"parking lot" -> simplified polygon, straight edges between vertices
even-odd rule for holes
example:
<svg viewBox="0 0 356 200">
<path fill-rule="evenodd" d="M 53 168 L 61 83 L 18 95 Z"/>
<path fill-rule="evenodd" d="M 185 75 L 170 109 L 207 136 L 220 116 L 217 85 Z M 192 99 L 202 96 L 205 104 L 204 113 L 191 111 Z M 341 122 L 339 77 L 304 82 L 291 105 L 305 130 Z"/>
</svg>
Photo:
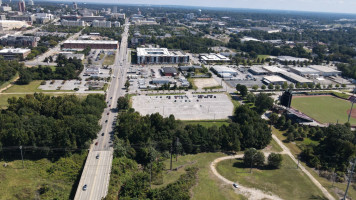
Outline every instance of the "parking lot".
<svg viewBox="0 0 356 200">
<path fill-rule="evenodd" d="M 176 119 L 185 120 L 203 120 L 226 119 L 233 114 L 233 105 L 229 98 L 226 94 L 191 94 L 189 93 L 185 95 L 168 95 L 146 96 L 136 96 L 132 97 L 133 102 L 132 107 L 142 115 L 152 114 L 157 112 L 166 117 L 172 114 L 174 115 Z"/>
</svg>

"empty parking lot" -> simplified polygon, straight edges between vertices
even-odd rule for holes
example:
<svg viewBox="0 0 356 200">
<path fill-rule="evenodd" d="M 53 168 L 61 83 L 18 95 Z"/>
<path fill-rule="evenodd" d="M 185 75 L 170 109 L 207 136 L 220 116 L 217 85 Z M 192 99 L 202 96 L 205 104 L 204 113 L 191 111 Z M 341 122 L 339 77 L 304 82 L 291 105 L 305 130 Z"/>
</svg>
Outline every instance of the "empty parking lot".
<svg viewBox="0 0 356 200">
<path fill-rule="evenodd" d="M 176 119 L 185 120 L 203 120 L 207 119 L 211 120 L 218 119 L 225 119 L 232 115 L 233 111 L 233 105 L 229 98 L 226 94 L 189 94 L 183 95 L 168 95 L 146 96 L 136 96 L 132 97 L 132 107 L 142 115 L 152 114 L 157 112 L 166 117 L 172 114 L 174 115 Z"/>
</svg>

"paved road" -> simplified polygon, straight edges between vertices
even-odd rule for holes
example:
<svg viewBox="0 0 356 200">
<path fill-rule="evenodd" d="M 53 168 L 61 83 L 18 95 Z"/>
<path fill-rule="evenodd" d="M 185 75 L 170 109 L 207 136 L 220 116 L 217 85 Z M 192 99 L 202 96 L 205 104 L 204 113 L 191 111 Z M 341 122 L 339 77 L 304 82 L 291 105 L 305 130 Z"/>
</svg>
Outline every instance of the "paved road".
<svg viewBox="0 0 356 200">
<path fill-rule="evenodd" d="M 113 66 L 113 77 L 109 88 L 107 94 L 106 100 L 111 107 L 105 109 L 101 119 L 102 129 L 98 134 L 98 138 L 94 142 L 90 149 L 79 184 L 75 196 L 75 200 L 99 200 L 106 196 L 107 194 L 113 156 L 112 138 L 115 121 L 117 114 L 116 108 L 117 104 L 117 99 L 121 96 L 125 95 L 124 85 L 126 76 L 126 68 L 130 67 L 127 61 L 127 53 L 128 23 L 128 19 L 125 25 L 125 30 L 122 36 L 122 41 L 119 49 L 116 53 L 115 62 Z M 87 186 L 87 191 L 82 190 L 85 183 Z"/>
</svg>

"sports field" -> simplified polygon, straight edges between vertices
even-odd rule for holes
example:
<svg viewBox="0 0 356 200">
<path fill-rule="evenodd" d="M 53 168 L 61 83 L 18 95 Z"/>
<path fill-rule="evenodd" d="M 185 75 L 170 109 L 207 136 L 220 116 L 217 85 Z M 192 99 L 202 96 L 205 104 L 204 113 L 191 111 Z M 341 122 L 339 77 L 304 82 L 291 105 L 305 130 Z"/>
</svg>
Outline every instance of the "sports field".
<svg viewBox="0 0 356 200">
<path fill-rule="evenodd" d="M 303 96 L 299 97 L 293 97 L 292 102 L 292 107 L 300 111 L 318 121 L 322 123 L 343 123 L 347 122 L 348 118 L 349 111 L 351 107 L 351 102 L 332 96 Z M 356 125 L 356 103 L 350 121 L 351 125 Z"/>
</svg>

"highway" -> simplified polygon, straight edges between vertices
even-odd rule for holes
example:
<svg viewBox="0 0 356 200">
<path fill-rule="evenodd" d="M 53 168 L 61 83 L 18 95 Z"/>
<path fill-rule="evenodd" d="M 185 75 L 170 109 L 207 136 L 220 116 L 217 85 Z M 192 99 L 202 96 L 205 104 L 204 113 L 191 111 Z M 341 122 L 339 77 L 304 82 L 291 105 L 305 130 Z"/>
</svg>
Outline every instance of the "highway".
<svg viewBox="0 0 356 200">
<path fill-rule="evenodd" d="M 122 40 L 120 45 L 120 49 L 116 51 L 116 55 L 114 64 L 112 67 L 113 71 L 112 76 L 112 80 L 108 90 L 107 89 L 106 101 L 109 107 L 105 109 L 101 120 L 102 128 L 97 137 L 92 144 L 87 158 L 75 196 L 74 200 L 99 200 L 107 195 L 113 156 L 113 148 L 112 137 L 113 137 L 115 121 L 117 116 L 117 100 L 120 96 L 124 96 L 125 94 L 124 84 L 126 80 L 126 72 L 129 65 L 127 62 L 127 47 L 128 33 L 129 25 L 127 19 L 124 27 L 124 31 L 122 35 Z M 87 185 L 87 190 L 82 190 L 85 184 Z"/>
</svg>

